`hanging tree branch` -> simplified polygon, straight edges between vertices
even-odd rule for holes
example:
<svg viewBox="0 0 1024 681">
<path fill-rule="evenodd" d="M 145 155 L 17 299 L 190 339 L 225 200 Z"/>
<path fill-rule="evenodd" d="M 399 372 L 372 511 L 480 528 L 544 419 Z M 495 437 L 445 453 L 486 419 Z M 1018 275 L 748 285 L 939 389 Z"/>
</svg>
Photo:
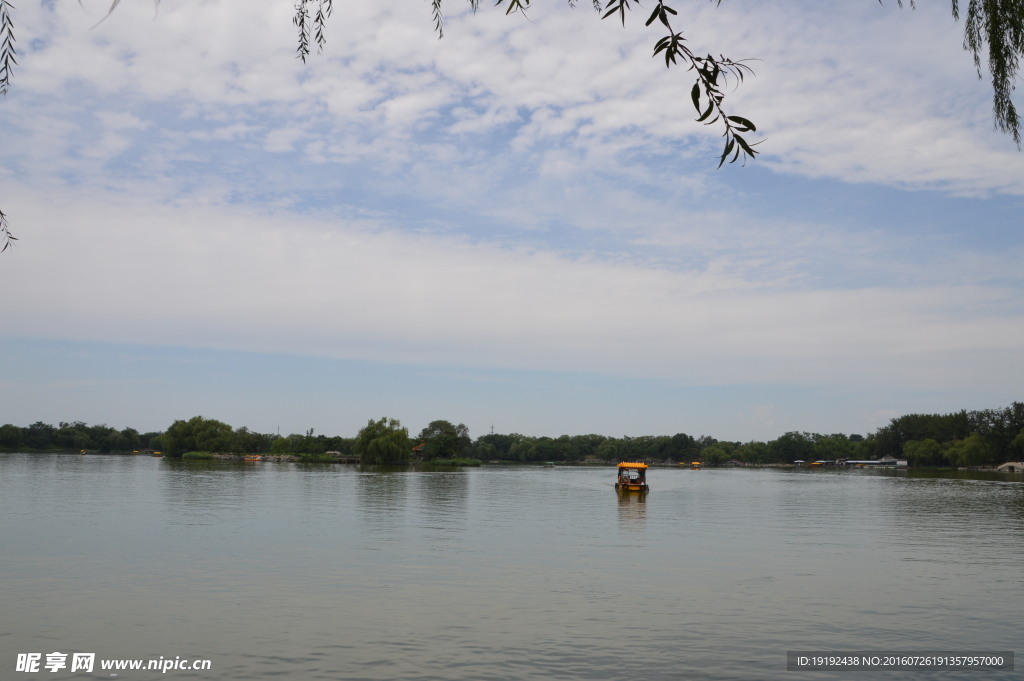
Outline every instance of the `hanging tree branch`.
<svg viewBox="0 0 1024 681">
<path fill-rule="evenodd" d="M 326 45 L 326 39 L 324 29 L 326 18 L 330 17 L 333 11 L 333 0 L 318 0 L 318 9 L 314 20 L 315 28 L 315 38 L 318 54 L 322 54 L 324 46 Z"/>
<path fill-rule="evenodd" d="M 993 87 L 993 111 L 995 127 L 1002 132 L 1010 135 L 1020 150 L 1021 145 L 1020 120 L 1012 99 L 1021 59 L 1024 55 L 1024 0 L 969 0 L 964 30 L 963 49 L 971 52 L 979 80 L 983 78 L 981 65 L 984 48 L 988 46 L 987 63 Z M 952 0 L 952 16 L 956 22 L 960 19 L 960 0 Z M 916 9 L 916 0 L 909 0 L 910 9 Z M 903 7 L 903 0 L 897 0 L 898 7 Z"/>
<path fill-rule="evenodd" d="M 12 5 L 6 0 L 0 0 L 0 94 L 6 95 L 10 86 L 10 81 L 16 61 L 15 40 L 13 33 L 13 21 L 11 15 Z M 0 209 L 0 241 L 4 242 L 0 252 L 6 251 L 18 239 L 10 232 L 6 216 Z"/>
<path fill-rule="evenodd" d="M 696 120 L 707 125 L 720 123 L 723 128 L 724 145 L 719 164 L 752 158 L 759 152 L 740 133 L 757 131 L 755 125 L 748 119 L 727 113 L 723 106 L 726 88 L 730 79 L 737 85 L 754 72 L 741 60 L 735 61 L 720 55 L 697 56 L 686 44 L 686 38 L 671 25 L 671 18 L 679 14 L 663 0 L 656 0 L 656 4 L 645 25 L 650 26 L 656 22 L 669 32 L 655 43 L 653 56 L 664 55 L 666 67 L 683 64 L 697 76 L 690 94 L 698 115 Z M 982 64 L 984 52 L 993 87 L 993 112 L 996 128 L 1010 135 L 1020 150 L 1021 144 L 1020 119 L 1012 99 L 1021 60 L 1024 55 L 1024 0 L 967 0 L 963 47 L 972 54 L 978 77 L 982 78 Z M 311 52 L 311 37 L 321 54 L 326 44 L 325 23 L 332 13 L 332 0 L 295 0 L 295 12 L 293 22 L 298 30 L 297 56 L 304 62 Z M 10 87 L 13 67 L 17 65 L 12 15 L 13 6 L 9 0 L 0 0 L 0 94 L 6 95 Z M 603 19 L 617 17 L 625 27 L 626 13 L 640 0 L 592 0 L 593 6 Z M 430 0 L 434 27 L 439 39 L 443 37 L 442 0 Z M 5 242 L 0 252 L 6 251 L 16 239 L 9 231 L 5 215 L 0 211 L 0 238 Z M 508 0 L 506 14 L 521 12 L 525 15 L 532 0 Z M 951 0 L 954 20 L 960 20 L 960 0 Z M 112 0 L 102 23 L 122 0 Z M 479 0 L 468 0 L 474 12 L 479 8 Z M 309 6 L 315 2 L 317 11 L 311 20 Z M 578 0 L 567 0 L 573 8 Z M 495 5 L 501 5 L 506 0 L 496 0 Z M 722 0 L 710 0 L 720 6 Z M 912 9 L 916 0 L 908 0 Z M 897 0 L 898 6 L 903 7 L 903 0 Z"/>
<path fill-rule="evenodd" d="M 13 236 L 8 227 L 6 216 L 0 209 L 0 240 L 2 240 L 4 245 L 0 252 L 1 253 L 5 251 L 14 244 L 12 242 L 19 240 Z"/>
<path fill-rule="evenodd" d="M 305 63 L 310 51 L 311 24 L 309 6 L 313 4 L 314 0 L 297 0 L 295 6 L 295 14 L 293 18 L 293 24 L 298 28 L 298 39 L 297 56 Z M 333 0 L 315 0 L 317 7 L 316 13 L 312 20 L 313 39 L 317 46 L 317 53 L 321 55 L 326 44 L 325 21 L 333 14 Z"/>
<path fill-rule="evenodd" d="M 688 65 L 687 71 L 696 71 L 697 79 L 691 90 L 691 99 L 698 114 L 697 121 L 709 125 L 721 120 L 723 127 L 724 146 L 718 167 L 722 166 L 731 153 L 730 163 L 734 163 L 742 156 L 745 162 L 747 158 L 754 158 L 758 152 L 753 147 L 760 143 L 749 144 L 740 132 L 756 131 L 756 126 L 749 119 L 736 115 L 727 115 L 722 105 L 725 96 L 722 87 L 727 85 L 730 77 L 738 83 L 743 82 L 745 76 L 754 74 L 743 60 L 735 61 L 721 55 L 716 59 L 710 54 L 704 57 L 698 57 L 686 46 L 682 34 L 673 31 L 668 15 L 676 16 L 677 12 L 661 0 L 657 4 L 646 23 L 646 27 L 658 20 L 670 33 L 658 41 L 654 49 L 654 57 L 663 52 L 667 68 L 676 64 L 678 58 Z M 623 6 L 628 6 L 629 0 L 613 0 L 618 6 L 612 6 L 605 14 L 603 18 L 610 16 L 618 9 L 624 26 L 625 18 Z M 707 101 L 707 107 L 702 111 L 702 100 Z"/>
<path fill-rule="evenodd" d="M 1021 146 L 1020 120 L 1012 99 L 1021 58 L 1024 57 L 1024 0 L 968 0 L 963 47 L 971 53 L 980 79 L 982 55 L 987 44 L 987 60 L 993 86 L 993 113 L 996 127 L 1011 136 L 1017 146 Z M 663 0 L 658 1 L 646 25 L 658 22 L 669 32 L 655 44 L 655 56 L 664 52 L 667 67 L 683 62 L 697 77 L 690 95 L 699 114 L 697 121 L 709 124 L 719 122 L 723 125 L 724 148 L 719 167 L 728 159 L 730 163 L 742 158 L 752 158 L 759 152 L 740 134 L 757 130 L 751 120 L 726 113 L 723 107 L 724 91 L 730 77 L 737 85 L 754 72 L 741 60 L 735 61 L 720 55 L 716 58 L 709 54 L 700 58 L 687 47 L 681 33 L 673 30 L 670 18 L 678 13 Z M 640 7 L 639 0 L 592 0 L 595 11 L 604 12 L 601 18 L 618 17 L 624 26 L 627 10 L 631 10 L 631 2 Z M 442 0 L 431 0 L 432 19 L 439 38 L 443 37 Z M 532 0 L 508 0 L 506 14 L 520 12 L 525 15 Z M 308 50 L 308 36 L 300 30 L 300 55 L 304 60 Z M 958 21 L 960 17 L 960 0 L 951 0 L 953 18 Z M 300 26 L 300 14 L 308 0 L 298 0 L 295 23 Z M 480 0 L 469 0 L 475 13 Z M 567 0 L 570 6 L 575 7 L 577 0 Z M 908 0 L 911 7 L 915 6 L 915 0 Z M 722 0 L 710 0 L 719 6 Z M 506 0 L 495 0 L 497 6 Z M 901 8 L 904 0 L 896 0 Z"/>
<path fill-rule="evenodd" d="M 1024 53 L 1024 0 L 969 0 L 965 24 L 964 50 L 972 52 L 978 76 L 982 79 L 981 56 L 984 45 L 988 45 L 988 69 L 993 83 L 993 109 L 996 127 L 1001 131 L 1011 135 L 1019 150 L 1021 146 L 1020 121 L 1011 97 L 1015 87 L 1020 59 Z M 952 0 L 954 18 L 959 18 L 959 0 Z"/>
<path fill-rule="evenodd" d="M 298 40 L 297 55 L 305 64 L 307 56 L 310 54 L 309 40 L 310 42 L 309 13 L 307 6 L 311 0 L 297 0 L 295 7 L 296 12 L 293 18 L 293 24 L 298 28 Z"/>
<path fill-rule="evenodd" d="M 13 21 L 11 14 L 13 7 L 8 0 L 0 0 L 0 94 L 6 95 L 10 86 L 10 80 L 13 73 L 13 68 L 17 63 L 16 59 L 15 40 L 13 33 Z"/>
</svg>

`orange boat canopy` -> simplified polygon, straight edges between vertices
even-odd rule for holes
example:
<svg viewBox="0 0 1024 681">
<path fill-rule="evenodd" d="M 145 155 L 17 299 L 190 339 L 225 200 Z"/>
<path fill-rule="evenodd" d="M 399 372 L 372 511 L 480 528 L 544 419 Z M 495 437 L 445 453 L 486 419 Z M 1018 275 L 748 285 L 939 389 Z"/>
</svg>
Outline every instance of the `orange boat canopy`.
<svg viewBox="0 0 1024 681">
<path fill-rule="evenodd" d="M 624 468 L 647 469 L 648 465 L 644 463 L 623 462 L 618 464 L 618 468 Z"/>
</svg>

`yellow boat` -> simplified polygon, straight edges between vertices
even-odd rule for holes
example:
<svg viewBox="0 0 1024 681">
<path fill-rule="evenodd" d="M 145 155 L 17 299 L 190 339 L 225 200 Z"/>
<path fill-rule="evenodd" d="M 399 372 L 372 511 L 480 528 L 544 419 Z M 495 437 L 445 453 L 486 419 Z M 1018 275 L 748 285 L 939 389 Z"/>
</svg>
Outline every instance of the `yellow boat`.
<svg viewBox="0 0 1024 681">
<path fill-rule="evenodd" d="M 648 492 L 649 488 L 646 481 L 646 476 L 647 464 L 635 462 L 622 462 L 617 465 L 618 472 L 615 486 L 616 490 L 627 492 Z"/>
<path fill-rule="evenodd" d="M 695 461 L 690 463 L 691 469 L 696 470 L 700 470 L 702 466 L 701 462 Z"/>
</svg>

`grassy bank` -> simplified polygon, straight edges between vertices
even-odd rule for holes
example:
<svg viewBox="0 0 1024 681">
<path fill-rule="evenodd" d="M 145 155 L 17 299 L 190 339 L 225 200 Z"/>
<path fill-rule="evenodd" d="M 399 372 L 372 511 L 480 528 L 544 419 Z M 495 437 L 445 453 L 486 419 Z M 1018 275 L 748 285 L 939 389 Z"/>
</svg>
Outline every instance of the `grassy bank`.
<svg viewBox="0 0 1024 681">
<path fill-rule="evenodd" d="M 478 459 L 466 458 L 454 458 L 452 459 L 434 459 L 428 462 L 429 465 L 442 466 L 482 466 L 482 461 Z"/>
<path fill-rule="evenodd" d="M 325 454 L 321 455 L 307 454 L 302 454 L 298 456 L 298 461 L 302 463 L 338 463 L 338 457 L 334 455 L 329 455 Z"/>
</svg>

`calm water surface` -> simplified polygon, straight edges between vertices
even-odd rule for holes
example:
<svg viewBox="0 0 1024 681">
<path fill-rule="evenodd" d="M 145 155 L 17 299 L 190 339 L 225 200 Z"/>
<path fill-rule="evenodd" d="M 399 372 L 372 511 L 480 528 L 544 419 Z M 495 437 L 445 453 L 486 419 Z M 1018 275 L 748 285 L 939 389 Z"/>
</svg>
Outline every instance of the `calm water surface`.
<svg viewBox="0 0 1024 681">
<path fill-rule="evenodd" d="M 651 469 L 649 496 L 619 499 L 613 489 L 614 469 L 495 467 L 462 470 L 378 472 L 350 466 L 189 462 L 144 457 L 0 454 L 0 678 L 33 678 L 13 671 L 17 652 L 96 652 L 98 658 L 186 657 L 212 659 L 212 672 L 119 672 L 119 678 L 318 679 L 799 679 L 862 678 L 864 673 L 785 672 L 785 650 L 1019 650 L 1024 621 L 1024 489 L 1020 476 L 917 477 L 880 471 L 689 470 Z M 1020 672 L 929 672 L 920 678 L 1020 679 Z M 63 672 L 45 678 L 87 678 Z"/>
</svg>

